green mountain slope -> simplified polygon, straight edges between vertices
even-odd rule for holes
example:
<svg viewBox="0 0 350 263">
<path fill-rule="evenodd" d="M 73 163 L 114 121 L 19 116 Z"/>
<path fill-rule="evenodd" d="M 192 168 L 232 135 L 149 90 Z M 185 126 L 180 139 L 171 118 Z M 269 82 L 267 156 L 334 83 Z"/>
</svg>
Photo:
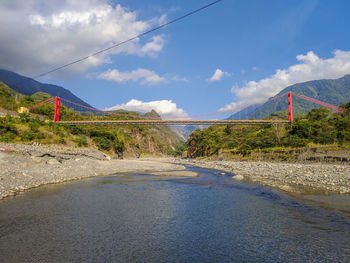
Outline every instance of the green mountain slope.
<svg viewBox="0 0 350 263">
<path fill-rule="evenodd" d="M 276 96 L 289 92 L 297 93 L 303 95 L 322 101 L 338 106 L 344 104 L 350 100 L 350 74 L 338 79 L 327 79 L 310 81 L 296 84 L 283 89 L 280 93 L 276 94 Z M 287 96 L 275 101 L 268 102 L 254 109 L 243 110 L 229 117 L 235 119 L 253 119 L 251 118 L 260 119 L 268 116 L 272 113 L 280 111 L 287 111 L 288 109 Z M 293 111 L 295 115 L 305 114 L 313 108 L 319 108 L 320 106 L 314 103 L 305 101 L 299 98 L 293 97 Z"/>
<path fill-rule="evenodd" d="M 0 81 L 4 82 L 8 86 L 15 91 L 25 95 L 32 95 L 38 92 L 44 92 L 49 94 L 53 96 L 58 96 L 74 102 L 88 107 L 93 107 L 72 93 L 72 92 L 62 87 L 55 85 L 42 83 L 35 80 L 4 69 L 0 69 Z"/>
</svg>

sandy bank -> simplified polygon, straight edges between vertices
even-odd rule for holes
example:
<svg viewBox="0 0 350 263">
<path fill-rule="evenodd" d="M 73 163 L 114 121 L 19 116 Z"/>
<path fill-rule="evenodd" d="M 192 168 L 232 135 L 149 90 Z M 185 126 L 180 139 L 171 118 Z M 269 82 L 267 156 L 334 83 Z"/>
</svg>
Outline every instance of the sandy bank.
<svg viewBox="0 0 350 263">
<path fill-rule="evenodd" d="M 151 172 L 150 174 L 154 175 L 163 176 L 173 176 L 190 177 L 199 177 L 199 173 L 194 172 L 190 171 L 160 171 L 158 172 Z"/>
</svg>

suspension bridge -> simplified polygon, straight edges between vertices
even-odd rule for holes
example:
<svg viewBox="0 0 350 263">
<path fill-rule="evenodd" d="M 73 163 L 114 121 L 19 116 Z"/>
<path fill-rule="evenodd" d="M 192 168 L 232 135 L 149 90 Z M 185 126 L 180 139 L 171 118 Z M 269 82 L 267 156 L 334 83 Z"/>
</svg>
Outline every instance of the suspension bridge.
<svg viewBox="0 0 350 263">
<path fill-rule="evenodd" d="M 288 92 L 254 104 L 238 107 L 207 114 L 192 116 L 181 116 L 170 119 L 152 118 L 148 116 L 138 115 L 136 117 L 126 113 L 102 110 L 76 103 L 60 97 L 51 98 L 27 108 L 31 112 L 36 111 L 47 104 L 54 104 L 54 112 L 53 121 L 57 123 L 75 125 L 214 125 L 226 125 L 233 124 L 252 125 L 275 124 L 287 124 L 293 122 L 293 96 L 308 102 L 331 109 L 337 112 L 344 112 L 342 108 L 310 97 L 292 92 Z M 103 53 L 161 29 L 204 10 L 222 1 L 223 0 L 217 0 L 185 14 L 142 33 L 91 54 L 48 71 L 40 74 L 33 78 L 36 79 L 80 62 Z M 283 108 L 288 108 L 288 118 L 265 118 L 272 115 L 262 111 L 262 106 L 268 103 L 276 102 L 279 100 L 284 100 L 288 107 L 280 107 L 279 111 Z M 61 102 L 63 107 L 78 113 L 72 115 L 68 118 L 65 114 L 61 115 Z M 213 116 L 226 114 L 231 113 L 231 118 L 227 119 L 204 119 Z M 273 107 L 275 113 L 276 111 L 277 107 Z M 289 98 L 286 101 L 285 97 Z"/>
<path fill-rule="evenodd" d="M 153 118 L 142 115 L 131 115 L 126 112 L 121 112 L 101 110 L 76 103 L 60 97 L 53 97 L 32 106 L 27 109 L 32 112 L 47 104 L 54 104 L 54 111 L 53 122 L 72 125 L 160 125 L 253 125 L 276 124 L 287 124 L 293 122 L 293 97 L 304 100 L 322 107 L 326 107 L 336 112 L 345 112 L 342 108 L 310 97 L 292 92 L 288 92 L 254 104 L 238 107 L 232 109 L 220 111 L 213 113 L 199 115 L 175 117 L 171 119 Z M 287 104 L 288 112 L 288 119 L 275 118 L 265 119 L 261 112 L 263 105 L 274 102 L 279 103 L 283 102 Z M 67 119 L 61 119 L 61 110 L 62 106 L 75 112 L 76 119 L 71 117 Z M 227 114 L 232 114 L 230 119 L 201 119 L 209 116 Z"/>
</svg>

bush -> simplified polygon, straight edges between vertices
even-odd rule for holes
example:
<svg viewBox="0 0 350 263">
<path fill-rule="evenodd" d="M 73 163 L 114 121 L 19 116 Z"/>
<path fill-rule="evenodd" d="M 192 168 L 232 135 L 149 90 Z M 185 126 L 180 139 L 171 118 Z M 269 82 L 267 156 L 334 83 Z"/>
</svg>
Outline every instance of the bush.
<svg viewBox="0 0 350 263">
<path fill-rule="evenodd" d="M 109 151 L 112 147 L 112 142 L 108 139 L 105 137 L 94 137 L 93 140 L 97 145 L 99 150 L 105 151 Z"/>
<path fill-rule="evenodd" d="M 72 134 L 75 135 L 84 134 L 84 132 L 82 128 L 74 125 L 70 125 L 72 126 L 67 126 L 66 129 L 68 131 Z"/>
<path fill-rule="evenodd" d="M 11 134 L 17 135 L 18 133 L 16 126 L 11 123 L 11 118 L 5 117 L 7 118 L 0 118 L 0 135 L 8 133 L 13 133 Z"/>
<path fill-rule="evenodd" d="M 35 104 L 35 101 L 33 97 L 29 96 L 24 96 L 23 99 L 22 99 L 20 104 L 23 106 L 27 107 L 32 105 Z"/>
<path fill-rule="evenodd" d="M 14 133 L 8 132 L 6 133 L 0 134 L 0 142 L 4 142 L 6 143 L 13 142 L 15 140 L 16 136 Z"/>
<path fill-rule="evenodd" d="M 20 115 L 20 119 L 22 123 L 27 123 L 31 120 L 30 115 L 29 113 L 21 113 Z"/>
<path fill-rule="evenodd" d="M 64 138 L 62 137 L 58 138 L 57 138 L 53 141 L 57 144 L 66 144 L 66 142 Z"/>
<path fill-rule="evenodd" d="M 34 133 L 30 131 L 26 131 L 21 134 L 20 135 L 21 140 L 25 142 L 29 141 L 33 141 L 35 137 L 36 137 Z"/>
<path fill-rule="evenodd" d="M 97 137 L 104 138 L 109 140 L 113 140 L 112 141 L 116 139 L 115 135 L 113 133 L 106 131 L 95 130 L 91 130 L 90 133 L 90 137 Z"/>
<path fill-rule="evenodd" d="M 331 110 L 327 108 L 321 107 L 323 108 L 313 109 L 307 114 L 308 121 L 318 121 L 327 119 L 331 112 Z"/>
<path fill-rule="evenodd" d="M 79 137 L 74 141 L 76 142 L 78 147 L 84 147 L 82 146 L 87 147 L 88 145 L 88 144 L 87 140 L 85 136 L 81 136 Z"/>
<path fill-rule="evenodd" d="M 122 153 L 124 152 L 126 148 L 124 142 L 120 141 L 116 141 L 115 143 L 114 141 L 113 147 L 115 152 L 118 153 Z"/>
<path fill-rule="evenodd" d="M 38 108 L 33 110 L 33 112 L 39 114 L 47 116 L 48 118 L 52 120 L 54 116 L 54 105 L 50 104 L 46 104 Z"/>
<path fill-rule="evenodd" d="M 282 140 L 282 145 L 286 147 L 304 147 L 308 144 L 308 140 L 307 140 L 304 138 L 299 137 L 295 135 L 291 135 L 284 137 Z"/>
<path fill-rule="evenodd" d="M 38 138 L 38 140 L 45 139 L 46 138 L 46 134 L 41 132 L 37 132 L 35 136 L 37 140 Z"/>
<path fill-rule="evenodd" d="M 39 130 L 40 124 L 36 122 L 30 122 L 29 125 L 30 131 L 34 132 L 38 132 Z"/>
</svg>

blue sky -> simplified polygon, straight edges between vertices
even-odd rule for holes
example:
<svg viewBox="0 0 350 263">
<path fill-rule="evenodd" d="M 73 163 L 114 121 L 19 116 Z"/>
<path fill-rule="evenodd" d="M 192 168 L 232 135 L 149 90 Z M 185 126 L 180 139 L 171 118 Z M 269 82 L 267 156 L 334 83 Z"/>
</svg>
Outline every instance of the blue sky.
<svg viewBox="0 0 350 263">
<path fill-rule="evenodd" d="M 75 66 L 37 80 L 63 86 L 92 105 L 102 109 L 113 107 L 145 111 L 154 108 L 167 116 L 178 116 L 203 114 L 229 109 L 266 99 L 291 84 L 314 79 L 337 78 L 350 73 L 349 1 L 307 0 L 284 1 L 280 0 L 255 1 L 251 0 L 225 0 L 197 14 L 147 36 L 136 42 Z M 0 48 L 0 67 L 15 71 L 29 76 L 33 76 L 94 52 L 177 17 L 212 1 L 193 1 L 181 0 L 175 1 L 89 0 L 83 2 L 70 0 L 60 1 L 28 0 L 25 5 L 18 0 L 5 0 L 0 3 L 0 37 L 2 44 Z M 11 25 L 17 19 L 17 26 Z"/>
</svg>

